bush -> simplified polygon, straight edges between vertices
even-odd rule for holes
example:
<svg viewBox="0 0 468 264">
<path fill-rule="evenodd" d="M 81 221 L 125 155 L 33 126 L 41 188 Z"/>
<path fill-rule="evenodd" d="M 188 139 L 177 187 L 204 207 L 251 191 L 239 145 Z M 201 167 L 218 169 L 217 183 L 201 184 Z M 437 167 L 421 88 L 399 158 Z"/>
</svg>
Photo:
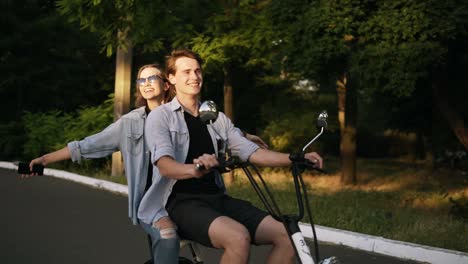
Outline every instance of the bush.
<svg viewBox="0 0 468 264">
<path fill-rule="evenodd" d="M 113 94 L 104 103 L 95 107 L 81 108 L 75 113 L 63 113 L 60 111 L 51 111 L 44 113 L 34 113 L 26 112 L 23 116 L 23 120 L 26 136 L 26 141 L 23 147 L 23 154 L 28 158 L 32 158 L 64 147 L 69 142 L 75 140 L 79 140 L 89 135 L 93 134 L 102 130 L 112 122 L 113 100 Z"/>
<path fill-rule="evenodd" d="M 310 92 L 293 90 L 289 89 L 281 92 L 272 100 L 271 104 L 264 105 L 262 111 L 262 119 L 267 120 L 267 124 L 261 136 L 267 140 L 273 150 L 284 152 L 296 152 L 302 149 L 319 131 L 316 127 L 316 121 L 319 114 L 325 108 L 329 115 L 328 122 L 328 126 L 324 135 L 309 148 L 308 151 L 324 151 L 337 153 L 339 149 L 339 138 L 337 138 L 338 126 L 335 102 L 334 103 L 335 95 L 326 93 L 320 94 Z"/>
<path fill-rule="evenodd" d="M 25 128 L 26 138 L 23 148 L 24 156 L 27 158 L 31 158 L 36 157 L 44 153 L 50 152 L 54 150 L 59 143 L 63 146 L 65 141 L 64 136 L 64 125 L 72 120 L 72 116 L 58 111 L 51 111 L 44 113 L 37 113 L 25 112 L 22 119 Z"/>
<path fill-rule="evenodd" d="M 19 159 L 23 152 L 23 148 L 22 148 L 24 141 L 25 137 L 24 128 L 21 122 L 14 121 L 4 124 L 0 124 L 0 149 L 2 150 L 0 153 L 0 160 L 10 160 Z"/>
<path fill-rule="evenodd" d="M 64 124 L 65 131 L 64 136 L 65 142 L 70 142 L 70 141 L 83 139 L 85 137 L 99 132 L 113 122 L 113 115 L 114 101 L 113 94 L 111 94 L 108 99 L 103 102 L 102 104 L 95 107 L 82 108 L 78 110 L 76 116 Z"/>
</svg>

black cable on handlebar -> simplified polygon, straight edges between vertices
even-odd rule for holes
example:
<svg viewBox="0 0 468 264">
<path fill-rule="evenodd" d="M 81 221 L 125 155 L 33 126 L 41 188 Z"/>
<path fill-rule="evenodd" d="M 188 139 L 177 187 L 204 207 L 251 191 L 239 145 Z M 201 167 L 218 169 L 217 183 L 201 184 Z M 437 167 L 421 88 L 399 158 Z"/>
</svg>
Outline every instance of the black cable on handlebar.
<svg viewBox="0 0 468 264">
<path fill-rule="evenodd" d="M 248 164 L 252 167 L 260 180 L 270 200 L 273 205 L 273 209 L 263 192 L 254 178 L 248 167 L 242 167 L 244 171 L 252 185 L 254 189 L 263 203 L 265 207 L 271 216 L 278 221 L 283 223 L 292 243 L 295 244 L 292 238 L 292 234 L 290 229 L 288 226 L 289 224 L 285 217 L 288 217 L 297 221 L 301 218 L 295 217 L 292 215 L 283 215 L 280 210 L 274 198 L 262 177 L 257 167 L 252 164 Z M 299 255 L 296 247 L 294 247 L 297 256 Z"/>
<path fill-rule="evenodd" d="M 298 177 L 302 186 L 303 191 L 303 195 L 305 202 L 307 206 L 306 207 L 307 212 L 311 226 L 312 231 L 314 239 L 315 260 L 318 264 L 320 259 L 319 252 L 318 241 L 315 228 L 315 223 L 314 225 L 313 219 L 310 208 L 310 203 L 308 198 L 307 189 L 304 181 L 301 175 L 300 173 Z"/>
<path fill-rule="evenodd" d="M 260 177 L 257 178 L 259 178 L 267 194 L 271 201 L 272 205 L 272 207 L 269 202 L 268 202 L 266 197 L 257 183 L 254 179 L 253 176 L 247 167 L 243 168 L 244 172 L 245 172 L 249 179 L 249 180 L 259 196 L 266 208 L 269 213 L 277 220 L 283 222 L 283 219 L 281 211 L 269 189 L 263 178 L 259 175 L 261 175 L 257 167 L 256 167 L 252 165 L 250 167 L 254 169 L 255 173 Z"/>
<path fill-rule="evenodd" d="M 297 201 L 300 206 L 300 210 L 299 219 L 302 219 L 303 215 L 303 204 L 301 194 L 304 198 L 306 204 L 306 208 L 313 235 L 314 240 L 315 260 L 318 264 L 320 259 L 319 252 L 318 241 L 314 224 L 310 208 L 310 205 L 307 192 L 307 189 L 303 179 L 302 174 L 306 168 L 311 168 L 318 171 L 323 172 L 323 170 L 315 166 L 315 164 L 308 161 L 305 157 L 304 151 L 297 153 L 292 153 L 289 158 L 292 162 L 291 172 L 292 172 L 296 190 Z M 302 187 L 302 192 L 300 191 Z"/>
<path fill-rule="evenodd" d="M 291 173 L 292 171 L 295 188 L 297 202 L 299 211 L 298 215 L 283 215 L 266 183 L 262 177 L 257 167 L 248 162 L 242 162 L 237 159 L 232 159 L 226 160 L 218 159 L 219 163 L 218 170 L 222 173 L 230 171 L 236 168 L 242 168 L 248 179 L 270 215 L 277 220 L 285 224 L 288 233 L 293 244 L 291 231 L 287 226 L 289 221 L 293 220 L 297 223 L 304 215 L 304 200 L 307 206 L 306 210 L 309 217 L 314 240 L 314 248 L 315 252 L 314 256 L 316 264 L 320 262 L 318 241 L 311 212 L 306 186 L 302 177 L 302 173 L 307 167 L 324 172 L 319 168 L 315 167 L 315 164 L 310 162 L 304 158 L 304 153 L 298 153 L 296 154 L 291 154 L 290 158 L 292 162 Z M 264 190 L 258 184 L 249 168 L 252 168 L 260 180 Z M 197 166 L 197 169 L 204 169 L 204 166 Z M 298 255 L 297 248 L 295 249 Z"/>
</svg>

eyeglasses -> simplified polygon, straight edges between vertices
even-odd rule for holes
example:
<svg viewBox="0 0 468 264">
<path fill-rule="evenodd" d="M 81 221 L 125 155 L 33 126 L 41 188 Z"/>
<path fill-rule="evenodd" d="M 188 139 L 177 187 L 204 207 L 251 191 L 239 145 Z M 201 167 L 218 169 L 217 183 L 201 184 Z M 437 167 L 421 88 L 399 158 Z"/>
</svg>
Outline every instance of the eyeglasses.
<svg viewBox="0 0 468 264">
<path fill-rule="evenodd" d="M 136 84 L 139 85 L 144 85 L 146 82 L 147 81 L 151 84 L 155 83 L 158 79 L 164 81 L 165 81 L 165 79 L 157 75 L 152 75 L 146 78 L 139 78 L 136 80 Z"/>
</svg>

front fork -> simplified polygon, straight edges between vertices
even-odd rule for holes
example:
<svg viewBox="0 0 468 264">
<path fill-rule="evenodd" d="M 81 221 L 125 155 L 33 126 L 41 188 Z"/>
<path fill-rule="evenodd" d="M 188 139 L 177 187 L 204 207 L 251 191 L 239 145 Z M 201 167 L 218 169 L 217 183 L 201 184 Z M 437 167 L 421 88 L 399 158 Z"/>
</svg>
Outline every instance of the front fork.
<svg viewBox="0 0 468 264">
<path fill-rule="evenodd" d="M 289 234 L 297 255 L 299 259 L 300 263 L 305 264 L 315 264 L 315 263 L 310 252 L 310 250 L 303 236 L 298 224 L 298 220 L 293 216 L 289 216 L 285 216 L 283 224 L 285 225 L 286 229 Z"/>
</svg>

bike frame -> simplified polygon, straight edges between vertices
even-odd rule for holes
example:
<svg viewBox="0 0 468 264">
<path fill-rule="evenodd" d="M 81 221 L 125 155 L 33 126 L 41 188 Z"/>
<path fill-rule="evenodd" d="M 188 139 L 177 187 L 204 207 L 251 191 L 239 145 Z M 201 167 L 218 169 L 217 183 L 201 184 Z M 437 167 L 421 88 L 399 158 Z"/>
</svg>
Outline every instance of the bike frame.
<svg viewBox="0 0 468 264">
<path fill-rule="evenodd" d="M 300 163 L 293 161 L 292 172 L 293 172 L 294 182 L 296 193 L 296 199 L 299 211 L 298 214 L 282 214 L 274 198 L 259 171 L 253 164 L 247 163 L 238 166 L 243 170 L 257 194 L 267 210 L 272 217 L 283 223 L 294 246 L 296 254 L 300 262 L 304 264 L 314 264 L 316 263 L 312 257 L 310 250 L 303 236 L 298 224 L 304 215 L 304 205 L 302 197 L 302 194 L 306 195 L 305 186 L 304 182 L 302 179 L 301 173 L 303 170 Z M 318 263 L 318 252 L 316 247 L 316 254 L 317 258 L 316 260 Z M 260 187 L 258 181 L 262 183 Z M 315 231 L 313 228 L 313 232 L 315 236 Z"/>
<path fill-rule="evenodd" d="M 289 155 L 292 163 L 291 168 L 291 172 L 293 177 L 296 194 L 296 200 L 298 208 L 298 214 L 282 214 L 280 209 L 277 204 L 266 183 L 263 179 L 258 169 L 252 164 L 248 162 L 240 162 L 239 160 L 232 158 L 229 161 L 220 161 L 220 168 L 228 168 L 232 170 L 236 168 L 242 168 L 254 189 L 267 210 L 273 218 L 283 223 L 294 246 L 295 252 L 301 264 L 314 264 L 319 262 L 319 254 L 317 238 L 310 210 L 306 187 L 302 177 L 303 171 L 307 168 L 311 168 L 323 172 L 320 168 L 315 167 L 315 165 L 307 160 L 304 156 L 305 149 L 309 146 L 323 133 L 326 121 L 318 119 L 325 122 L 325 124 L 320 125 L 320 132 L 303 148 L 301 152 Z M 304 199 L 306 203 L 309 216 L 314 237 L 315 253 L 315 262 L 312 256 L 309 248 L 303 236 L 298 224 L 304 215 Z M 257 182 L 256 178 L 261 182 L 262 187 Z M 257 177 L 251 172 L 251 168 L 255 173 Z"/>
<path fill-rule="evenodd" d="M 225 157 L 227 145 L 223 143 L 221 151 L 223 157 L 219 160 L 220 164 L 217 168 L 221 173 L 230 171 L 240 167 L 247 176 L 252 185 L 268 211 L 275 219 L 283 223 L 294 246 L 296 254 L 301 264 L 314 264 L 320 260 L 319 255 L 317 238 L 309 206 L 306 188 L 302 176 L 302 172 L 307 168 L 315 169 L 323 172 L 320 168 L 318 168 L 311 162 L 304 158 L 305 149 L 311 145 L 324 131 L 327 126 L 327 121 L 328 115 L 326 111 L 322 111 L 318 116 L 316 124 L 320 131 L 309 143 L 305 145 L 301 152 L 289 156 L 292 163 L 291 170 L 293 176 L 296 194 L 296 199 L 299 211 L 298 214 L 282 214 L 269 189 L 257 168 L 248 162 L 242 162 L 231 156 L 227 161 Z M 314 237 L 315 251 L 315 262 L 311 255 L 310 250 L 302 234 L 298 224 L 304 215 L 304 204 L 302 196 L 307 205 L 307 208 L 309 217 Z M 201 104 L 199 111 L 201 120 L 208 125 L 212 125 L 218 114 L 216 104 L 212 101 L 206 101 Z M 254 170 L 257 177 L 262 184 L 262 187 L 260 187 L 250 169 Z M 214 129 L 217 135 L 221 139 L 217 131 Z"/>
</svg>

